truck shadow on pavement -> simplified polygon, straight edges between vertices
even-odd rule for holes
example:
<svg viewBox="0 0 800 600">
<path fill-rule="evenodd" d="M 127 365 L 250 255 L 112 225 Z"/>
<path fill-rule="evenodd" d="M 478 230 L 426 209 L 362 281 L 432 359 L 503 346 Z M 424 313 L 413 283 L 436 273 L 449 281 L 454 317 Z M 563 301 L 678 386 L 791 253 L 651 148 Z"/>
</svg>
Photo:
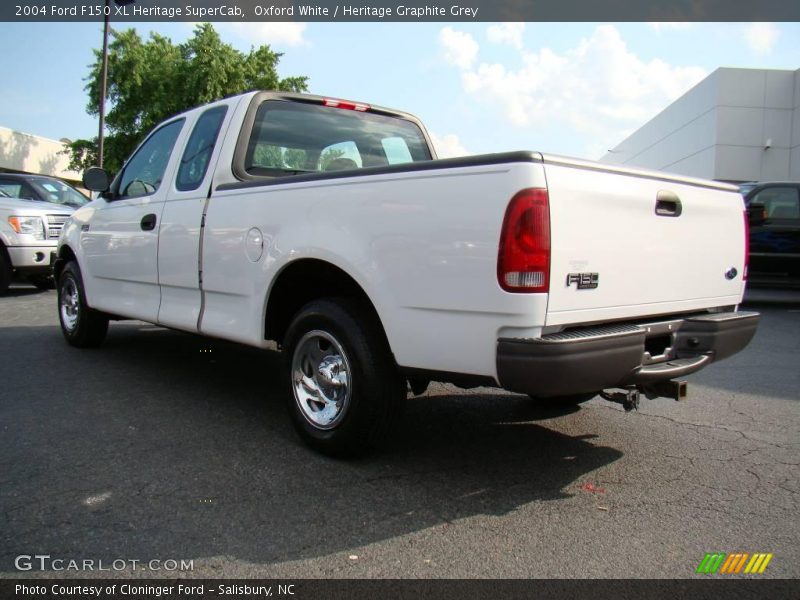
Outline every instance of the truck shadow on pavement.
<svg viewBox="0 0 800 600">
<path fill-rule="evenodd" d="M 258 564 L 316 557 L 450 523 L 474 515 L 502 515 L 533 501 L 555 501 L 572 496 L 569 489 L 593 471 L 622 457 L 618 450 L 593 444 L 579 426 L 569 436 L 541 423 L 555 413 L 541 410 L 521 396 L 492 393 L 456 393 L 439 387 L 435 396 L 412 400 L 391 448 L 377 456 L 348 462 L 326 458 L 306 449 L 293 432 L 277 385 L 281 355 L 136 324 L 117 324 L 101 350 L 78 350 L 67 347 L 56 327 L 2 328 L 0 349 L 7 358 L 6 394 L 0 406 L 0 506 L 3 514 L 1 572 L 13 572 L 15 555 L 43 553 L 62 558 L 127 559 L 229 557 Z M 47 365 L 47 376 L 31 368 L 30 364 Z"/>
</svg>

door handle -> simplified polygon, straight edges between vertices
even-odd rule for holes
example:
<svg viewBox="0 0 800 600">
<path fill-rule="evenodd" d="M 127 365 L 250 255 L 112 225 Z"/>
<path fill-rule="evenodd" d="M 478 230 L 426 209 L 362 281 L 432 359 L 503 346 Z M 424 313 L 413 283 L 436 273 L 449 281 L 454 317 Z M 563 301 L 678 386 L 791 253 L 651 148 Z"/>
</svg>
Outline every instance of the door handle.
<svg viewBox="0 0 800 600">
<path fill-rule="evenodd" d="M 658 192 L 655 210 L 656 216 L 676 217 L 680 216 L 682 212 L 682 205 L 680 199 L 674 192 L 663 190 Z"/>
<path fill-rule="evenodd" d="M 150 231 L 155 229 L 157 220 L 156 215 L 151 213 L 146 215 L 141 219 L 140 224 L 142 231 Z"/>
</svg>

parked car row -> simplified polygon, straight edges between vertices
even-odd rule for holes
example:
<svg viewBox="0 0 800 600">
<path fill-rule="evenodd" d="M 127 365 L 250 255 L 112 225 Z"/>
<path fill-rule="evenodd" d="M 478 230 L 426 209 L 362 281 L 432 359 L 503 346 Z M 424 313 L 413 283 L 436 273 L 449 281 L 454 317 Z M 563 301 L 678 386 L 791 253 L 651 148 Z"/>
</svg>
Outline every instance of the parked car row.
<svg viewBox="0 0 800 600">
<path fill-rule="evenodd" d="M 800 288 L 800 182 L 761 182 L 742 184 L 739 189 L 745 200 L 750 228 L 749 243 L 749 270 L 748 285 L 752 287 L 767 287 Z"/>
<path fill-rule="evenodd" d="M 0 173 L 0 294 L 4 294 L 13 280 L 27 281 L 42 289 L 48 289 L 53 286 L 52 265 L 59 235 L 66 220 L 75 209 L 89 202 L 89 198 L 59 179 L 45 176 L 13 173 Z"/>
</svg>

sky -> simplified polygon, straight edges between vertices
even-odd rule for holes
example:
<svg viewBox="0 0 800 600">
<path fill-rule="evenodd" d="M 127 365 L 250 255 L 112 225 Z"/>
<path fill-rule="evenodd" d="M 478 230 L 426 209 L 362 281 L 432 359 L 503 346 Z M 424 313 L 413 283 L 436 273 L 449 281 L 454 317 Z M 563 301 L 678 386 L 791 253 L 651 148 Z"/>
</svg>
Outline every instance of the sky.
<svg viewBox="0 0 800 600">
<path fill-rule="evenodd" d="M 529 149 L 596 160 L 718 67 L 800 69 L 800 23 L 214 23 L 223 40 L 244 51 L 263 43 L 284 54 L 279 65 L 280 76 L 308 75 L 310 92 L 386 106 L 413 113 L 425 122 L 440 155 L 449 156 Z M 55 139 L 91 137 L 97 135 L 97 120 L 86 113 L 85 81 L 93 50 L 102 44 L 102 26 L 95 23 L 0 23 L 0 54 L 3 58 L 3 84 L 0 90 L 0 126 Z M 136 28 L 143 36 L 153 29 L 179 43 L 192 35 L 192 23 L 144 23 L 119 26 Z"/>
</svg>

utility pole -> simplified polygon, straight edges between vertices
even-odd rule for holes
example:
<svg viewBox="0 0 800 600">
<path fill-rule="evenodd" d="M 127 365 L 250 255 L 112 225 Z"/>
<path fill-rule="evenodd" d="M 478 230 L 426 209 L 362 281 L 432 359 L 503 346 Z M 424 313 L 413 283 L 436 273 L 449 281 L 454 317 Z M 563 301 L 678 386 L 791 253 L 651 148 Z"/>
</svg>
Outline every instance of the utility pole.
<svg viewBox="0 0 800 600">
<path fill-rule="evenodd" d="M 108 55 L 108 42 L 110 23 L 110 0 L 105 0 L 104 17 L 103 42 L 102 50 L 99 113 L 98 152 L 98 166 L 102 168 L 104 160 L 104 140 L 105 118 L 105 107 L 107 91 Z M 119 6 L 123 6 L 134 3 L 136 0 L 115 0 L 115 4 Z"/>
<path fill-rule="evenodd" d="M 103 168 L 104 148 L 105 110 L 106 95 L 107 91 L 108 50 L 109 22 L 109 17 L 110 9 L 109 0 L 105 0 L 104 22 L 102 56 L 99 110 L 98 156 L 98 166 Z"/>
</svg>

